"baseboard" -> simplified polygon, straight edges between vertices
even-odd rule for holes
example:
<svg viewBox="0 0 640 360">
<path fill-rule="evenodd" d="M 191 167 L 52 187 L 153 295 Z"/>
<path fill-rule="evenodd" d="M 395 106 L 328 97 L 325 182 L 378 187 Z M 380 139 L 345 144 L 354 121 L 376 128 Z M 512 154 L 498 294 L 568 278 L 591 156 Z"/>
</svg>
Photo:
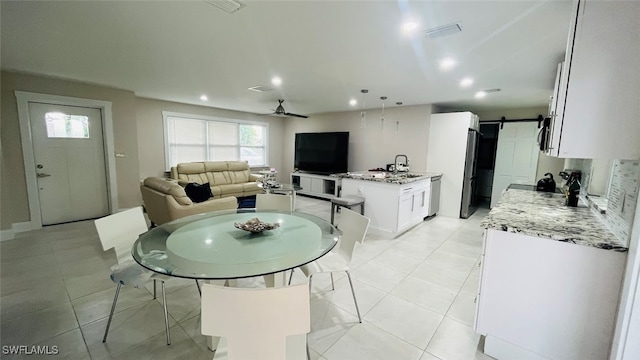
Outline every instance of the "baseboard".
<svg viewBox="0 0 640 360">
<path fill-rule="evenodd" d="M 485 337 L 484 353 L 498 360 L 508 360 L 512 359 L 525 360 L 548 360 L 548 358 L 513 344 L 489 334 Z"/>
<path fill-rule="evenodd" d="M 8 230 L 0 230 L 0 241 L 2 241 L 11 240 L 15 238 L 15 233 L 12 228 Z"/>
<path fill-rule="evenodd" d="M 30 222 L 24 222 L 16 223 L 12 224 L 12 228 L 5 230 L 0 230 L 0 241 L 11 240 L 15 238 L 16 233 L 24 232 L 36 229 L 37 228 L 33 223 L 29 221 Z"/>
</svg>

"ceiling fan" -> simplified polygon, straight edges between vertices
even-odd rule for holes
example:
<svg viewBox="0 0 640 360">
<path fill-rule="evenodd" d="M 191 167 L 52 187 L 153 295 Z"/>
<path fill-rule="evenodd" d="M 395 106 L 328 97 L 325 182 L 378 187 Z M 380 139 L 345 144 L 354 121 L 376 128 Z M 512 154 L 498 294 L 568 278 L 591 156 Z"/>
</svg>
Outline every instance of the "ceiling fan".
<svg viewBox="0 0 640 360">
<path fill-rule="evenodd" d="M 284 99 L 278 99 L 279 104 L 272 114 L 270 115 L 278 116 L 291 117 L 308 118 L 309 116 L 291 113 L 286 112 L 282 104 L 284 101 Z"/>
</svg>

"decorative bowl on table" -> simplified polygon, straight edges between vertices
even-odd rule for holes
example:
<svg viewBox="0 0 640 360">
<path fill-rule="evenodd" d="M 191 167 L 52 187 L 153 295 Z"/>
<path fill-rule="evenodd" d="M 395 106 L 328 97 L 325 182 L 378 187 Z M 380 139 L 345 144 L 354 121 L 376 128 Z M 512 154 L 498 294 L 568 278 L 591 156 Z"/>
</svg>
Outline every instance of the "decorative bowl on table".
<svg viewBox="0 0 640 360">
<path fill-rule="evenodd" d="M 234 226 L 239 229 L 253 233 L 261 233 L 266 230 L 272 230 L 278 228 L 280 224 L 278 223 L 269 223 L 260 221 L 258 218 L 253 218 L 244 223 L 234 223 Z"/>
</svg>

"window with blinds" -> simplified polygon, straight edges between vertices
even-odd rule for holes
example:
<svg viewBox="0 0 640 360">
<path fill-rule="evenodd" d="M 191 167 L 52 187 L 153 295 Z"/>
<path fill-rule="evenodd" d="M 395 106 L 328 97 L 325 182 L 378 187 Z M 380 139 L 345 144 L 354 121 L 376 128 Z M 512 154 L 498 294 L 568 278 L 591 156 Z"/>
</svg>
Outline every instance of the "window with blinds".
<svg viewBox="0 0 640 360">
<path fill-rule="evenodd" d="M 241 120 L 216 118 L 194 115 L 163 112 L 165 131 L 165 155 L 167 171 L 178 163 L 200 161 L 223 161 L 238 160 L 247 161 L 250 166 L 267 166 L 267 144 L 268 124 Z"/>
</svg>

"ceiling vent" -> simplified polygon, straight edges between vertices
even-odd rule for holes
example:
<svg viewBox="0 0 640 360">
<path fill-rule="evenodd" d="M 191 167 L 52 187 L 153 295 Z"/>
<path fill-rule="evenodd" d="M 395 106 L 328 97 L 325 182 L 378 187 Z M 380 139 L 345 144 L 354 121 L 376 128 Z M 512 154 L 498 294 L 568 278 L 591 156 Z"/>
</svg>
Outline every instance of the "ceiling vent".
<svg viewBox="0 0 640 360">
<path fill-rule="evenodd" d="M 457 23 L 440 26 L 429 29 L 425 31 L 425 36 L 429 39 L 433 39 L 445 36 L 454 34 L 462 31 L 462 27 Z"/>
<path fill-rule="evenodd" d="M 266 92 L 274 90 L 275 89 L 265 86 L 256 86 L 248 88 L 248 90 L 259 92 Z"/>
<path fill-rule="evenodd" d="M 493 88 L 489 89 L 484 89 L 480 91 L 482 91 L 486 93 L 500 92 L 502 90 L 499 88 Z"/>
<path fill-rule="evenodd" d="M 221 9 L 230 14 L 231 14 L 237 11 L 246 6 L 246 4 L 236 0 L 203 0 L 203 1 Z"/>
</svg>

